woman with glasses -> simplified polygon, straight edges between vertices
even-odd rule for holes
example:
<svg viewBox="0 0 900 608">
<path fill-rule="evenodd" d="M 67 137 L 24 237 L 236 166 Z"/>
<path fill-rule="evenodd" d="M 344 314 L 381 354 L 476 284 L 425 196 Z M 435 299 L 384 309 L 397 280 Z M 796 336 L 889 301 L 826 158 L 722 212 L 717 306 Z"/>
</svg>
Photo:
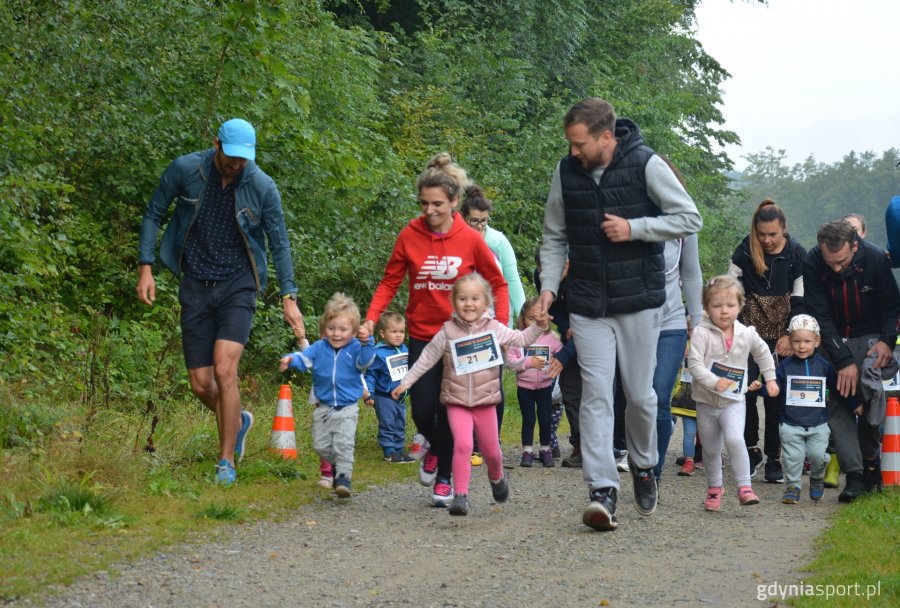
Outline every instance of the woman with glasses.
<svg viewBox="0 0 900 608">
<path fill-rule="evenodd" d="M 513 327 L 513 317 L 520 312 L 526 298 L 518 269 L 515 253 L 507 237 L 501 232 L 488 225 L 492 208 L 492 202 L 486 198 L 482 189 L 475 185 L 469 185 L 465 190 L 465 197 L 461 208 L 461 212 L 466 223 L 480 233 L 488 246 L 497 259 L 504 277 L 508 283 L 510 306 L 510 326 Z"/>
</svg>

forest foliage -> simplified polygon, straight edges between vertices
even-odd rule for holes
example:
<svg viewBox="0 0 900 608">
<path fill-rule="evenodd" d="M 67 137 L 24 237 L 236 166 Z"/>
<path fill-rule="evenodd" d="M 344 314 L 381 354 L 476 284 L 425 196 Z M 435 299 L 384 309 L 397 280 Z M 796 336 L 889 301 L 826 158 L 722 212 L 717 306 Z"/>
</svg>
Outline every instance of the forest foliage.
<svg viewBox="0 0 900 608">
<path fill-rule="evenodd" d="M 345 291 L 366 307 L 400 227 L 417 214 L 413 181 L 431 155 L 449 150 L 495 201 L 494 225 L 510 238 L 527 281 L 540 235 L 542 211 L 554 165 L 567 150 L 560 123 L 567 107 L 587 95 L 603 96 L 640 125 L 648 144 L 678 165 L 704 215 L 703 267 L 718 268 L 744 229 L 735 220 L 734 195 L 723 172 L 732 167 L 719 145 L 737 141 L 735 135 L 722 129 L 720 86 L 727 73 L 693 36 L 695 0 L 512 0 L 496 3 L 459 0 L 332 0 L 133 2 L 122 0 L 6 0 L 0 7 L 0 197 L 0 381 L 10 394 L 25 399 L 40 394 L 80 400 L 90 409 L 188 399 L 178 332 L 177 283 L 157 267 L 158 297 L 152 309 L 135 300 L 137 232 L 143 209 L 165 166 L 178 155 L 210 146 L 219 122 L 238 115 L 258 127 L 258 163 L 281 189 L 307 327 L 315 335 L 315 317 L 333 291 Z M 242 369 L 246 374 L 274 376 L 276 358 L 292 347 L 274 280 L 263 295 Z"/>
</svg>

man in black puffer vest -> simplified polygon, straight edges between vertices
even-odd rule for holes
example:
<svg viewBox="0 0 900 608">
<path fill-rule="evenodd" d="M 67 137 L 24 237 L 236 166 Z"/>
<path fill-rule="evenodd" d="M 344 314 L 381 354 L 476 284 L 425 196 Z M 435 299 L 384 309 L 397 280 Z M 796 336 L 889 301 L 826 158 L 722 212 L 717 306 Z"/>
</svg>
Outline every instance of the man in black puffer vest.
<svg viewBox="0 0 900 608">
<path fill-rule="evenodd" d="M 573 106 L 563 119 L 571 153 L 561 160 L 554 175 L 546 207 L 541 250 L 541 305 L 547 310 L 557 294 L 565 259 L 569 259 L 567 302 L 575 344 L 582 370 L 583 390 L 579 419 L 584 477 L 591 495 L 581 521 L 597 531 L 616 528 L 616 507 L 619 477 L 612 451 L 613 413 L 613 382 L 617 360 L 628 404 L 625 417 L 626 433 L 636 507 L 641 514 L 652 515 L 657 505 L 657 486 L 652 470 L 657 461 L 656 413 L 657 399 L 652 387 L 662 307 L 666 299 L 663 242 L 699 232 L 703 221 L 694 203 L 667 164 L 646 145 L 635 122 L 616 118 L 611 104 L 599 98 L 588 98 Z"/>
</svg>

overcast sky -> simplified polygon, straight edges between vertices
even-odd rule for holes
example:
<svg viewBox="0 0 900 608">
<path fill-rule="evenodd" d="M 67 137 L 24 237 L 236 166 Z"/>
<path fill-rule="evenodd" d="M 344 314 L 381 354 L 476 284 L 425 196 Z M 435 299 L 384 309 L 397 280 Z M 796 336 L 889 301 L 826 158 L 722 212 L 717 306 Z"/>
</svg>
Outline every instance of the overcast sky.
<svg viewBox="0 0 900 608">
<path fill-rule="evenodd" d="M 747 166 L 741 155 L 758 152 L 768 146 L 785 149 L 789 164 L 801 162 L 811 154 L 820 162 L 835 163 L 851 151 L 873 151 L 880 156 L 885 149 L 900 148 L 900 0 L 769 0 L 768 5 L 742 0 L 702 0 L 697 10 L 698 36 L 705 49 L 733 76 L 723 84 L 725 126 L 740 135 L 742 146 L 726 148 L 737 169 Z"/>
</svg>

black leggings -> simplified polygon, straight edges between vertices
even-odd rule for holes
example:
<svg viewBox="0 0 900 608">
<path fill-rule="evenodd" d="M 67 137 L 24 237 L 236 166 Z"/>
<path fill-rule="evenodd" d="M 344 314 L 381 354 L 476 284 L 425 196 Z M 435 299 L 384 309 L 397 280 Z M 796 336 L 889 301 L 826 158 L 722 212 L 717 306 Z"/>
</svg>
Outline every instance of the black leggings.
<svg viewBox="0 0 900 608">
<path fill-rule="evenodd" d="M 534 428 L 536 418 L 539 425 L 539 440 L 541 446 L 549 446 L 550 442 L 552 418 L 552 385 L 544 388 L 536 389 L 517 387 L 517 395 L 522 417 L 522 425 L 521 438 L 523 446 L 533 446 Z"/>
<path fill-rule="evenodd" d="M 780 442 L 779 429 L 780 407 L 778 398 L 768 397 L 763 397 L 763 401 L 765 416 L 763 453 L 769 458 L 776 459 L 780 458 Z M 748 448 L 757 446 L 759 439 L 759 416 L 757 404 L 757 400 L 761 393 L 761 390 L 745 393 L 746 415 L 744 434 L 745 443 Z M 758 377 L 760 373 L 759 368 L 752 356 L 748 359 L 748 369 L 747 380 L 748 384 Z M 766 340 L 770 350 L 774 350 L 775 341 Z"/>
<path fill-rule="evenodd" d="M 430 449 L 438 458 L 438 476 L 449 480 L 452 472 L 452 461 L 453 441 L 448 420 L 446 407 L 440 403 L 440 392 L 443 373 L 443 361 L 439 360 L 435 365 L 417 380 L 410 390 L 411 413 L 417 429 L 432 444 Z M 409 367 L 417 361 L 428 342 L 410 337 L 409 342 Z"/>
</svg>

